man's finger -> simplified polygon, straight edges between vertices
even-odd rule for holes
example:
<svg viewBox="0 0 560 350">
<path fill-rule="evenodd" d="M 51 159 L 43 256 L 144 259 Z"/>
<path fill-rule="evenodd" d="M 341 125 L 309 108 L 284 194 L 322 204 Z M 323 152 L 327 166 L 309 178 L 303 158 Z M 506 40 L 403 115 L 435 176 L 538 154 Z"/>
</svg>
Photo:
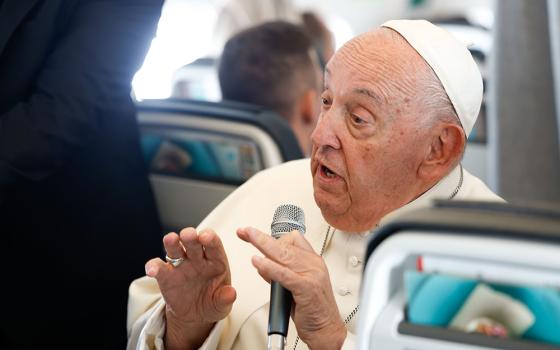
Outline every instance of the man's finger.
<svg viewBox="0 0 560 350">
<path fill-rule="evenodd" d="M 273 254 L 278 247 L 278 243 L 275 238 L 269 235 L 264 233 L 257 229 L 252 227 L 248 227 L 244 228 L 238 228 L 237 233 L 238 237 L 247 242 L 252 244 L 264 254 L 266 255 Z"/>
<path fill-rule="evenodd" d="M 295 230 L 289 233 L 289 234 L 282 237 L 280 239 L 284 239 L 284 237 L 289 237 L 291 243 L 297 247 L 307 251 L 314 252 L 313 248 L 307 239 L 299 231 Z"/>
<path fill-rule="evenodd" d="M 191 227 L 181 230 L 180 234 L 180 238 L 182 243 L 185 248 L 186 253 L 187 257 L 191 263 L 199 263 L 203 258 L 203 249 L 201 244 L 199 241 L 198 235 L 195 229 Z"/>
<path fill-rule="evenodd" d="M 174 259 L 183 258 L 185 257 L 184 249 L 180 241 L 179 236 L 175 232 L 171 232 L 164 236 L 163 241 L 164 247 L 166 251 L 167 256 Z"/>
<path fill-rule="evenodd" d="M 300 289 L 299 287 L 301 278 L 298 274 L 283 266 L 276 262 L 266 258 L 256 256 L 252 256 L 252 263 L 255 267 L 260 275 L 267 281 L 276 281 L 289 290 L 293 293 L 298 293 Z"/>
<path fill-rule="evenodd" d="M 213 230 L 207 229 L 201 232 L 199 236 L 199 241 L 204 247 L 204 253 L 207 259 L 212 260 L 216 260 L 220 261 L 227 262 L 227 258 L 222 242 L 217 234 Z"/>
<path fill-rule="evenodd" d="M 296 255 L 298 247 L 293 244 L 293 235 L 287 234 L 283 237 L 277 240 L 271 236 L 264 233 L 254 228 L 249 227 L 247 228 L 238 229 L 237 234 L 243 240 L 253 245 L 262 253 L 269 258 L 284 265 L 290 265 L 296 263 L 297 261 Z"/>
<path fill-rule="evenodd" d="M 214 303 L 218 312 L 221 313 L 227 312 L 231 309 L 232 305 L 236 299 L 236 290 L 230 285 L 225 285 L 218 289 L 214 294 Z"/>
<path fill-rule="evenodd" d="M 261 273 L 259 269 L 257 269 L 257 271 L 262 278 L 268 283 L 270 284 L 271 282 L 270 278 L 269 278 Z"/>
<path fill-rule="evenodd" d="M 154 278 L 159 279 L 169 271 L 169 267 L 164 261 L 159 258 L 154 258 L 150 260 L 145 264 L 145 271 L 147 276 Z"/>
</svg>

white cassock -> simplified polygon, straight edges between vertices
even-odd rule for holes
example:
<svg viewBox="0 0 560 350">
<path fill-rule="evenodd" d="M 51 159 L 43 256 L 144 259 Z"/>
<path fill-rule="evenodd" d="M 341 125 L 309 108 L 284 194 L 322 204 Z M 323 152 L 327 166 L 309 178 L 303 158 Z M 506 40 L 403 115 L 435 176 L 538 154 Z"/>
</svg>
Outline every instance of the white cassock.
<svg viewBox="0 0 560 350">
<path fill-rule="evenodd" d="M 357 307 L 362 269 L 362 264 L 368 233 L 347 233 L 331 228 L 327 237 L 328 226 L 313 198 L 313 190 L 309 159 L 291 162 L 260 172 L 236 190 L 214 209 L 200 225 L 198 229 L 213 228 L 222 240 L 229 260 L 233 286 L 237 291 L 237 299 L 229 316 L 217 324 L 201 349 L 233 349 L 237 350 L 256 349 L 266 349 L 270 286 L 259 275 L 251 263 L 251 256 L 261 254 L 253 246 L 240 240 L 235 233 L 237 228 L 251 226 L 268 233 L 274 211 L 280 204 L 295 204 L 304 210 L 306 222 L 306 238 L 318 254 L 326 240 L 326 246 L 323 256 L 329 271 L 334 294 L 342 320 L 346 318 Z M 163 349 L 163 336 L 165 332 L 164 302 L 155 279 L 144 277 L 133 282 L 130 287 L 129 296 L 127 329 L 129 333 L 128 349 Z M 384 217 L 380 222 L 381 226 L 396 215 L 409 210 L 428 206 L 433 199 L 447 199 L 456 191 L 461 179 L 461 169 L 459 165 L 446 177 L 417 199 Z M 482 181 L 463 170 L 463 181 L 454 199 L 463 199 L 497 201 L 502 200 L 485 186 Z M 357 314 L 347 325 L 348 333 L 343 349 L 354 349 Z M 286 349 L 293 349 L 297 333 L 291 320 Z M 307 349 L 306 345 L 300 341 L 296 349 Z"/>
</svg>

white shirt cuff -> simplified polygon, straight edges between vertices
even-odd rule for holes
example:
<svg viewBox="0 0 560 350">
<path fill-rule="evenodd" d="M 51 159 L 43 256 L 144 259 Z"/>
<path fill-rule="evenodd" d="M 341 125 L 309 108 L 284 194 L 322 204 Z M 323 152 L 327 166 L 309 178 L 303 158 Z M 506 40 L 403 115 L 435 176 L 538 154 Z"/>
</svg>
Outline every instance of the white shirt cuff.
<svg viewBox="0 0 560 350">
<path fill-rule="evenodd" d="M 164 350 L 164 339 L 166 327 L 165 320 L 165 303 L 162 298 L 154 307 L 143 315 L 137 322 L 141 324 L 145 322 L 145 324 L 140 333 L 135 347 L 131 347 L 130 342 L 128 349 L 145 350 L 155 349 L 156 350 Z M 216 350 L 219 344 L 220 337 L 225 321 L 221 320 L 214 326 L 205 341 L 199 349 L 200 350 Z"/>
</svg>

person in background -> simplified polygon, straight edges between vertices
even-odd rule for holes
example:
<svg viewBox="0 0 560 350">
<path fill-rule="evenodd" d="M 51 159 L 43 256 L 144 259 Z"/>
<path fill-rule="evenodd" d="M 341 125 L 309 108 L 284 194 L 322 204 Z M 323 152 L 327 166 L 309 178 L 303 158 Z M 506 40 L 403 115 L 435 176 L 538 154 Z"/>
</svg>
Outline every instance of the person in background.
<svg viewBox="0 0 560 350">
<path fill-rule="evenodd" d="M 126 303 L 128 283 L 143 273 L 141 266 L 145 259 L 161 252 L 161 229 L 141 153 L 134 106 L 130 96 L 132 75 L 140 66 L 148 48 L 160 15 L 162 0 L 119 0 L 105 1 L 81 0 L 2 0 L 0 4 L 0 237 L 4 284 L 0 337 L 0 349 L 123 349 L 126 342 Z M 132 246 L 131 250 L 123 255 L 124 246 Z"/>
<path fill-rule="evenodd" d="M 321 67 L 323 70 L 335 51 L 335 46 L 334 37 L 332 33 L 325 24 L 321 18 L 312 12 L 303 12 L 301 16 L 302 18 L 302 25 L 309 36 L 312 39 L 313 45 L 318 55 Z"/>
<path fill-rule="evenodd" d="M 219 56 L 227 40 L 241 31 L 254 26 L 267 22 L 281 20 L 296 24 L 301 22 L 300 15 L 297 8 L 292 0 L 226 0 L 219 10 L 213 34 L 212 45 L 212 54 Z"/>
<path fill-rule="evenodd" d="M 309 156 L 311 149 L 311 132 L 315 126 L 319 111 L 319 100 L 321 80 L 321 73 L 316 52 L 310 39 L 301 26 L 282 21 L 274 21 L 265 23 L 242 31 L 228 40 L 223 50 L 218 69 L 218 76 L 223 99 L 233 101 L 255 104 L 277 113 L 289 123 L 299 143 L 304 155 Z"/>
</svg>

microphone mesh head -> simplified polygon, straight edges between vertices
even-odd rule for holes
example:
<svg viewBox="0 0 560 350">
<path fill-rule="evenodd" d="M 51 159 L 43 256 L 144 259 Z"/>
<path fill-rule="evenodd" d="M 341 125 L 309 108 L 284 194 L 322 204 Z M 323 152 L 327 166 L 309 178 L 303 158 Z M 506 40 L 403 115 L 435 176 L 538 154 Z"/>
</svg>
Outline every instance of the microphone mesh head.
<svg viewBox="0 0 560 350">
<path fill-rule="evenodd" d="M 290 204 L 279 205 L 274 214 L 271 226 L 271 233 L 273 237 L 278 238 L 281 234 L 290 232 L 294 230 L 298 230 L 301 234 L 305 234 L 305 219 L 303 210 L 300 207 Z"/>
</svg>

